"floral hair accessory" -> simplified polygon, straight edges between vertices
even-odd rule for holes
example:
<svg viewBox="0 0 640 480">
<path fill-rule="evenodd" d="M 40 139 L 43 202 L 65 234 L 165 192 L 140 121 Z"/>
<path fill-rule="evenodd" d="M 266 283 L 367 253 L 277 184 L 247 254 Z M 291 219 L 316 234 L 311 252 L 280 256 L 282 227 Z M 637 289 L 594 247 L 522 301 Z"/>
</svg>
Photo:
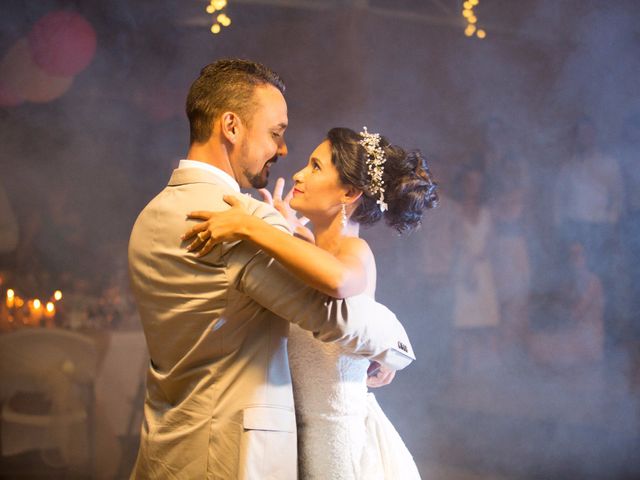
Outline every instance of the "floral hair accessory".
<svg viewBox="0 0 640 480">
<path fill-rule="evenodd" d="M 383 176 L 386 159 L 384 151 L 380 145 L 380 134 L 376 133 L 369 133 L 365 125 L 359 135 L 363 138 L 358 142 L 365 150 L 367 154 L 366 163 L 368 167 L 368 173 L 370 177 L 370 193 L 374 196 L 378 196 L 377 204 L 382 212 L 386 211 L 388 207 L 384 200 L 384 185 Z"/>
</svg>

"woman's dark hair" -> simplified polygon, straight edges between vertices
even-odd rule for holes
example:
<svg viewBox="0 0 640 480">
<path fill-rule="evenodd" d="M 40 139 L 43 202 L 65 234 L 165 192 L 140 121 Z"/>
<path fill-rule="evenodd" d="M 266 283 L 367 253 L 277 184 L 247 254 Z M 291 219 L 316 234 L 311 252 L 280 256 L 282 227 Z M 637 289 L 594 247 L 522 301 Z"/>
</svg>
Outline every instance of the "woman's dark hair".
<svg viewBox="0 0 640 480">
<path fill-rule="evenodd" d="M 387 210 L 382 212 L 378 204 L 379 196 L 370 193 L 371 179 L 368 170 L 367 159 L 368 153 L 360 143 L 363 137 L 351 129 L 343 128 L 333 128 L 328 133 L 327 138 L 331 144 L 332 152 L 332 161 L 339 173 L 342 184 L 353 186 L 363 192 L 358 205 L 351 218 L 362 225 L 372 225 L 384 217 L 387 224 L 401 233 L 409 232 L 420 225 L 422 214 L 425 209 L 433 208 L 438 205 L 437 185 L 433 180 L 425 159 L 418 150 L 407 152 L 400 147 L 393 145 L 384 137 L 380 137 L 380 146 L 383 150 L 385 158 L 383 178 L 384 186 L 384 199 L 388 206 Z"/>
</svg>

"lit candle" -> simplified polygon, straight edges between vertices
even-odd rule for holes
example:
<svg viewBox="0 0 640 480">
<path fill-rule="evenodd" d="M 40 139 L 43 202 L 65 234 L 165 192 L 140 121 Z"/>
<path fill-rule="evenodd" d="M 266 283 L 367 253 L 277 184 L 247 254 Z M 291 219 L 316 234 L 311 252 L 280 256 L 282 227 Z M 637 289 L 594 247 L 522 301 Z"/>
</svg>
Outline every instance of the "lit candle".
<svg viewBox="0 0 640 480">
<path fill-rule="evenodd" d="M 34 299 L 31 305 L 32 305 L 31 314 L 31 319 L 33 323 L 33 324 L 37 326 L 42 318 L 43 313 L 42 304 L 40 300 L 38 299 Z"/>
<path fill-rule="evenodd" d="M 6 304 L 8 308 L 13 308 L 15 304 L 15 293 L 13 289 L 8 289 L 6 293 Z"/>
<path fill-rule="evenodd" d="M 60 301 L 62 298 L 62 292 L 60 290 L 56 290 L 54 293 L 54 297 L 55 301 Z"/>
<path fill-rule="evenodd" d="M 44 312 L 46 327 L 50 328 L 54 326 L 54 319 L 56 311 L 53 302 L 48 302 L 46 305 L 45 312 Z"/>
</svg>

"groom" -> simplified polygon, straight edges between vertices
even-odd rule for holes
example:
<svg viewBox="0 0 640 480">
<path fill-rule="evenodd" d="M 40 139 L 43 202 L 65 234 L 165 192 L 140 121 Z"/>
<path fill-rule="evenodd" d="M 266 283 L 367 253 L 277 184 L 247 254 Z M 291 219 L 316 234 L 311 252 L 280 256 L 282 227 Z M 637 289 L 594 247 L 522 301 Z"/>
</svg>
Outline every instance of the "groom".
<svg viewBox="0 0 640 480">
<path fill-rule="evenodd" d="M 185 213 L 195 210 L 221 210 L 229 208 L 222 196 L 240 193 L 240 187 L 266 187 L 270 166 L 288 151 L 283 136 L 288 123 L 283 81 L 264 65 L 231 58 L 204 67 L 188 93 L 187 104 L 191 141 L 186 160 L 182 160 L 164 189 L 142 210 L 132 230 L 129 247 L 130 275 L 151 358 L 147 376 L 147 389 L 140 447 L 132 479 L 295 479 L 297 466 L 295 417 L 286 346 L 290 321 L 314 333 L 318 339 L 337 343 L 394 371 L 407 366 L 414 357 L 404 330 L 390 310 L 363 296 L 341 300 L 328 297 L 301 284 L 272 259 L 246 241 L 219 245 L 201 259 L 187 252 L 180 238 L 188 226 Z M 242 196 L 249 212 L 288 232 L 285 220 L 270 205 Z"/>
</svg>

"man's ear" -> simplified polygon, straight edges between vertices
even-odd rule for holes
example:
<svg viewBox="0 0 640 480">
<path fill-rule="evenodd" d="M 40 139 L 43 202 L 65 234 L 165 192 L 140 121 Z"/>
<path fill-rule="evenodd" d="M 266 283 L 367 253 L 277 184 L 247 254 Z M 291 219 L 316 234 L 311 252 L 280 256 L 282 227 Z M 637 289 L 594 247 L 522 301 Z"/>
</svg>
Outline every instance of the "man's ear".
<svg viewBox="0 0 640 480">
<path fill-rule="evenodd" d="M 354 203 L 361 197 L 363 192 L 360 190 L 352 186 L 348 187 L 344 195 L 343 196 L 342 202 L 346 204 L 350 204 Z"/>
<path fill-rule="evenodd" d="M 230 143 L 235 144 L 238 142 L 242 127 L 242 122 L 238 115 L 234 113 L 229 111 L 230 112 L 225 112 L 220 116 L 221 133 Z"/>
</svg>

